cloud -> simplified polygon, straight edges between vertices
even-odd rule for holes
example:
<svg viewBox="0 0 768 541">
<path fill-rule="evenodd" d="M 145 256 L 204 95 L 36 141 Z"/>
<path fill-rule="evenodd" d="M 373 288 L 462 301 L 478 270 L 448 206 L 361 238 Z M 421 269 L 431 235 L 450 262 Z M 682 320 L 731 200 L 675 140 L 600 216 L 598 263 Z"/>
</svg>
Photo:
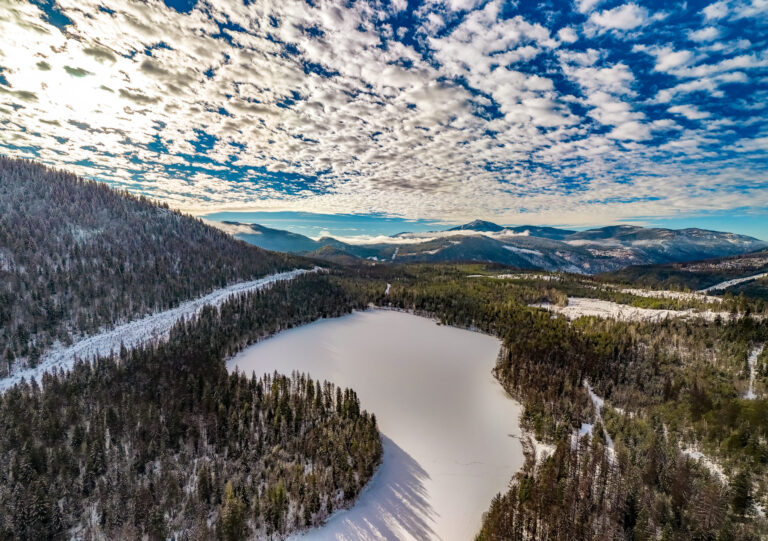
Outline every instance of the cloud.
<svg viewBox="0 0 768 541">
<path fill-rule="evenodd" d="M 694 41 L 699 42 L 707 42 L 712 41 L 720 37 L 721 33 L 719 29 L 715 27 L 709 26 L 708 27 L 704 27 L 694 31 L 689 32 L 689 38 Z"/>
<path fill-rule="evenodd" d="M 633 3 L 629 3 L 617 7 L 592 14 L 588 20 L 600 26 L 608 29 L 625 30 L 630 30 L 647 23 L 649 19 L 648 11 L 645 8 Z"/>
<path fill-rule="evenodd" d="M 558 31 L 557 35 L 560 40 L 565 43 L 573 43 L 578 40 L 578 36 L 576 32 L 573 28 L 569 27 L 563 27 Z"/>
<path fill-rule="evenodd" d="M 704 17 L 708 20 L 716 20 L 724 18 L 728 14 L 729 10 L 728 6 L 728 2 L 724 1 L 719 1 L 706 6 L 703 10 Z"/>
<path fill-rule="evenodd" d="M 668 109 L 671 113 L 679 114 L 690 120 L 699 120 L 711 117 L 710 113 L 702 111 L 695 107 L 690 105 L 676 105 L 678 106 L 673 106 Z"/>
<path fill-rule="evenodd" d="M 584 1 L 542 18 L 502 0 L 424 3 L 416 12 L 404 14 L 407 2 L 284 1 L 204 2 L 183 15 L 157 1 L 106 2 L 108 11 L 96 0 L 57 0 L 56 7 L 72 22 L 63 29 L 51 25 L 42 10 L 32 3 L 13 3 L 0 20 L 0 108 L 3 153 L 36 158 L 191 211 L 246 208 L 389 214 L 460 221 L 484 214 L 506 221 L 586 223 L 641 212 L 648 216 L 694 209 L 768 204 L 768 196 L 757 187 L 744 195 L 745 179 L 764 179 L 766 82 L 760 75 L 768 63 L 756 20 L 734 19 L 755 6 L 734 2 L 716 25 L 699 28 L 703 17 L 669 17 L 665 33 L 648 24 L 660 17 L 631 2 L 618 6 Z"/>
<path fill-rule="evenodd" d="M 675 51 L 668 48 L 663 48 L 656 53 L 657 61 L 655 67 L 656 71 L 670 71 L 675 68 L 688 64 L 693 59 L 693 54 L 687 50 Z"/>
<path fill-rule="evenodd" d="M 577 10 L 581 13 L 588 13 L 603 2 L 603 0 L 576 0 L 576 4 Z"/>
</svg>

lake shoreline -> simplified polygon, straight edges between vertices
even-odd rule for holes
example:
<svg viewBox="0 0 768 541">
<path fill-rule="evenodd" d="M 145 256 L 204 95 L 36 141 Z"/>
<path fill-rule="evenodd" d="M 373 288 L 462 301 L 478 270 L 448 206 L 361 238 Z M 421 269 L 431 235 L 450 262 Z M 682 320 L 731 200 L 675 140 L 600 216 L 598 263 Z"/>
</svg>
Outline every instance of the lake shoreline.
<svg viewBox="0 0 768 541">
<path fill-rule="evenodd" d="M 436 317 L 388 307 L 372 307 L 335 318 L 326 318 L 278 333 L 249 347 L 226 361 L 227 369 L 251 374 L 256 366 L 265 368 L 267 364 L 250 365 L 242 361 L 255 349 L 273 343 L 263 355 L 271 360 L 268 371 L 303 372 L 312 377 L 355 389 L 360 396 L 363 407 L 378 417 L 385 451 L 376 472 L 350 508 L 331 515 L 322 526 L 292 534 L 290 539 L 356 538 L 361 539 L 465 539 L 479 532 L 482 517 L 496 493 L 503 492 L 525 463 L 530 435 L 520 427 L 521 405 L 503 387 L 493 373 L 502 349 L 499 338 L 486 333 L 441 324 Z M 305 329 L 309 329 L 311 346 L 299 356 L 310 355 L 315 362 L 329 351 L 331 361 L 344 354 L 345 341 L 353 342 L 352 347 L 361 347 L 359 335 L 368 332 L 379 347 L 406 339 L 419 341 L 407 345 L 417 348 L 416 359 L 404 363 L 417 379 L 439 378 L 437 384 L 410 388 L 387 371 L 375 372 L 384 361 L 378 359 L 371 376 L 360 370 L 363 349 L 357 350 L 355 360 L 342 368 L 359 374 L 362 382 L 370 377 L 400 394 L 391 394 L 387 400 L 371 396 L 371 388 L 349 382 L 354 377 L 333 377 L 333 367 L 328 374 L 304 358 L 300 367 L 286 360 L 292 353 L 285 348 Z M 365 327 L 372 323 L 386 323 L 395 334 Z M 405 401 L 413 404 L 398 409 L 390 403 Z M 363 531 L 354 519 L 365 516 Z M 444 394 L 454 396 L 452 400 L 439 402 Z M 426 416 L 427 422 L 420 426 L 419 416 Z M 455 425 L 455 430 L 433 426 Z M 453 451 L 430 448 L 443 446 Z M 444 341 L 458 341 L 446 347 Z M 401 423 L 417 426 L 400 428 Z"/>
</svg>

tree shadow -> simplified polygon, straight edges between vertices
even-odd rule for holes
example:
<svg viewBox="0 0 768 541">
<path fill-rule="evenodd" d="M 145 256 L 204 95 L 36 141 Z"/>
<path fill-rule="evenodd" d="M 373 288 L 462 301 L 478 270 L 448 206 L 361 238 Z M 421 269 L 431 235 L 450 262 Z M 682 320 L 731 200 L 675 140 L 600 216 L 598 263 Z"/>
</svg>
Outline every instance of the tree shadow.
<svg viewBox="0 0 768 541">
<path fill-rule="evenodd" d="M 332 539 L 350 541 L 416 539 L 420 540 L 438 538 L 430 525 L 435 520 L 435 513 L 430 504 L 424 482 L 430 475 L 407 453 L 389 438 L 382 434 L 383 456 L 381 465 L 352 508 L 335 514 L 324 526 L 308 532 L 301 537 L 302 541 L 311 540 Z"/>
</svg>

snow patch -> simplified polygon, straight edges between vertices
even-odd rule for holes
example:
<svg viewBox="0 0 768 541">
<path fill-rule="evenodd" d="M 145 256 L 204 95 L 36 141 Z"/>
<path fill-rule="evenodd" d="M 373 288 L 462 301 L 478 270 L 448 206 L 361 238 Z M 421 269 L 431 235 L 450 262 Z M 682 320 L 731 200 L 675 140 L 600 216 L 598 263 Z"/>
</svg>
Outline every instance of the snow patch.
<svg viewBox="0 0 768 541">
<path fill-rule="evenodd" d="M 715 477 L 720 480 L 723 484 L 727 484 L 727 478 L 721 466 L 708 456 L 692 447 L 682 448 L 681 452 L 685 455 L 696 460 L 710 472 Z"/>
<path fill-rule="evenodd" d="M 541 256 L 542 258 L 544 254 L 541 251 L 513 246 L 509 245 L 504 245 L 503 247 L 511 252 L 523 254 Z"/>
<path fill-rule="evenodd" d="M 722 302 L 723 298 L 715 296 L 705 295 L 699 292 L 684 292 L 664 290 L 655 290 L 628 288 L 618 290 L 619 292 L 643 297 L 679 299 L 689 301 L 700 301 L 710 303 L 717 303 Z"/>
</svg>

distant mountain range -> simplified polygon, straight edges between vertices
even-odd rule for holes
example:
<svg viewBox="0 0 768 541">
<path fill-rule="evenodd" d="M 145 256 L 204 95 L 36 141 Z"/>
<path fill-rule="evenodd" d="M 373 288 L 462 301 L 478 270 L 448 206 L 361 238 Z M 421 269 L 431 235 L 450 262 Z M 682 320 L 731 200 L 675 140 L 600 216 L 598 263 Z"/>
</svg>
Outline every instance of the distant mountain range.
<svg viewBox="0 0 768 541">
<path fill-rule="evenodd" d="M 419 233 L 399 233 L 379 242 L 364 244 L 354 244 L 327 237 L 316 240 L 303 235 L 254 224 L 222 222 L 218 226 L 236 237 L 265 249 L 331 259 L 359 258 L 374 261 L 436 262 L 457 261 L 476 261 L 500 263 L 528 269 L 594 274 L 616 270 L 627 266 L 679 262 L 742 254 L 766 247 L 768 243 L 745 235 L 692 228 L 678 230 L 621 225 L 579 231 L 537 226 L 502 226 L 489 221 L 477 220 L 445 230 Z"/>
</svg>

